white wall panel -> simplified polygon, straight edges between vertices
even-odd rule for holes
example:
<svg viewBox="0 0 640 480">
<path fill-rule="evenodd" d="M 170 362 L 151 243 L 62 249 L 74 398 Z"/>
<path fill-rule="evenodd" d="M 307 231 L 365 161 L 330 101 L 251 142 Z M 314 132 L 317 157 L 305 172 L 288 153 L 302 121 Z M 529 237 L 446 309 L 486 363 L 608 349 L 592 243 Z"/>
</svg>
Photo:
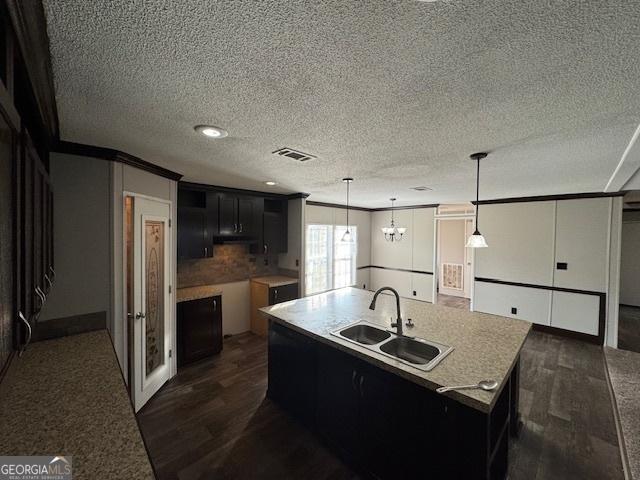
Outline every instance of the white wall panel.
<svg viewBox="0 0 640 480">
<path fill-rule="evenodd" d="M 480 231 L 485 237 L 489 246 L 485 249 L 477 249 L 475 257 L 475 276 L 515 282 L 551 286 L 553 279 L 555 201 L 486 205 L 480 205 L 479 218 Z"/>
<path fill-rule="evenodd" d="M 412 245 L 412 269 L 415 270 L 434 272 L 433 262 L 434 248 L 434 218 L 435 208 L 426 208 L 413 210 L 412 236 L 413 240 Z"/>
<path fill-rule="evenodd" d="M 433 275 L 420 273 L 411 273 L 412 287 L 412 294 L 410 298 L 423 301 L 433 302 Z"/>
<path fill-rule="evenodd" d="M 598 335 L 599 311 L 599 304 L 600 300 L 598 296 L 555 291 L 553 292 L 552 315 L 551 326 L 568 330 L 594 335 Z"/>
<path fill-rule="evenodd" d="M 412 227 L 413 219 L 412 210 L 399 210 L 394 212 L 396 226 L 406 227 L 407 230 L 401 242 L 389 242 L 385 240 L 381 230 L 382 226 L 388 226 L 391 216 L 391 211 L 372 212 L 371 217 L 371 264 L 384 267 L 404 269 L 412 269 L 412 263 L 413 249 L 412 242 L 413 238 Z"/>
<path fill-rule="evenodd" d="M 475 292 L 474 311 L 487 313 L 526 320 L 536 324 L 550 325 L 549 317 L 552 292 L 547 290 L 475 281 Z M 517 314 L 510 313 L 513 307 L 517 308 Z"/>
<path fill-rule="evenodd" d="M 555 262 L 566 262 L 568 266 L 567 270 L 561 270 L 555 269 L 554 278 L 554 286 L 567 288 L 605 292 L 607 288 L 606 284 L 608 259 L 609 252 L 608 248 L 611 198 L 590 198 L 588 199 L 564 200 L 557 201 L 556 232 L 556 249 Z"/>
<path fill-rule="evenodd" d="M 377 268 L 370 268 L 370 282 L 373 290 L 376 290 L 384 286 L 389 286 L 397 290 L 400 296 L 408 298 L 412 298 L 412 284 L 411 273 L 402 271 L 381 269 Z"/>
<path fill-rule="evenodd" d="M 356 275 L 357 281 L 355 287 L 363 289 L 371 290 L 372 288 L 370 280 L 370 268 L 363 268 L 356 271 Z"/>
</svg>

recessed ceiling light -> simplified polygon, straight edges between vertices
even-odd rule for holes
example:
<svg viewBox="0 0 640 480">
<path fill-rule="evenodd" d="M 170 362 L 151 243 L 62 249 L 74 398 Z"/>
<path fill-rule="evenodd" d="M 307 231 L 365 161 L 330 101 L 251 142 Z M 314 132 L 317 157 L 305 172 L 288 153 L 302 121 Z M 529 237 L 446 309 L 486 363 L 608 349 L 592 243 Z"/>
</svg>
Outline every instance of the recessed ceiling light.
<svg viewBox="0 0 640 480">
<path fill-rule="evenodd" d="M 208 137 L 217 139 L 226 137 L 228 134 L 226 131 L 218 127 L 205 125 L 199 125 L 194 127 L 195 131 L 196 131 Z"/>
<path fill-rule="evenodd" d="M 266 181 L 265 184 L 269 186 L 273 186 L 277 185 L 277 183 L 273 181 Z"/>
</svg>

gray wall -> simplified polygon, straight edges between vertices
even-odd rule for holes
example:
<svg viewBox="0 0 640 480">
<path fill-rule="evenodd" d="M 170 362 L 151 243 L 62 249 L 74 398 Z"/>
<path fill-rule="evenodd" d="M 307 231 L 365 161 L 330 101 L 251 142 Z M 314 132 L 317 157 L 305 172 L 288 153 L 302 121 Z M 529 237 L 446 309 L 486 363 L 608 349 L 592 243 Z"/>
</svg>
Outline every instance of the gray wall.
<svg viewBox="0 0 640 480">
<path fill-rule="evenodd" d="M 54 195 L 54 257 L 56 273 L 56 282 L 40 317 L 41 321 L 103 311 L 110 319 L 110 230 L 111 226 L 110 199 L 110 166 L 108 161 L 78 156 L 52 153 L 51 158 L 51 178 Z"/>
<path fill-rule="evenodd" d="M 640 211 L 638 212 L 624 212 L 623 218 L 622 229 L 621 261 L 620 268 L 620 303 L 628 305 L 640 306 L 640 254 L 638 253 L 640 249 Z"/>
</svg>

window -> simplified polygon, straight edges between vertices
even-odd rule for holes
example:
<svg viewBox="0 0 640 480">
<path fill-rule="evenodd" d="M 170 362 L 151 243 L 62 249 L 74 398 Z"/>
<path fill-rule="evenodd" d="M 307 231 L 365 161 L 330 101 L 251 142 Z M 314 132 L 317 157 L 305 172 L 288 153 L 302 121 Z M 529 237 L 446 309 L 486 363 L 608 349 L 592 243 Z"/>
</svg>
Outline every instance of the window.
<svg viewBox="0 0 640 480">
<path fill-rule="evenodd" d="M 352 226 L 350 230 L 354 241 L 349 243 L 340 241 L 346 230 L 347 226 L 319 225 L 307 225 L 306 239 L 305 284 L 305 293 L 309 295 L 342 287 L 354 285 L 356 280 L 357 232 L 357 228 Z"/>
</svg>

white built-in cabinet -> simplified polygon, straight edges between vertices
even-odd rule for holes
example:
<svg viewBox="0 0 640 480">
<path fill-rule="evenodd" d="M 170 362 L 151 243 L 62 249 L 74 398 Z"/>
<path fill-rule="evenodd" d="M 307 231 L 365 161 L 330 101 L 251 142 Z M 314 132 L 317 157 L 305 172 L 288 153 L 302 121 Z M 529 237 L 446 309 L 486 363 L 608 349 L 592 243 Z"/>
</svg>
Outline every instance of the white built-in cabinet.
<svg viewBox="0 0 640 480">
<path fill-rule="evenodd" d="M 394 213 L 396 226 L 403 226 L 408 228 L 401 242 L 387 242 L 380 229 L 390 223 L 391 211 L 373 212 L 371 218 L 371 247 L 370 290 L 376 290 L 383 286 L 390 286 L 398 291 L 401 296 L 429 302 L 433 302 L 433 266 L 434 244 L 434 208 L 421 208 L 417 209 L 397 210 Z"/>
<path fill-rule="evenodd" d="M 592 335 L 599 335 L 600 295 L 607 292 L 607 281 L 610 227 L 612 202 L 610 198 L 588 198 L 582 199 L 484 205 L 480 207 L 480 227 L 490 248 L 476 250 L 475 277 L 536 286 L 540 288 L 475 281 L 473 308 L 477 311 L 524 319 L 535 323 Z M 557 289 L 588 291 L 588 294 Z"/>
</svg>

